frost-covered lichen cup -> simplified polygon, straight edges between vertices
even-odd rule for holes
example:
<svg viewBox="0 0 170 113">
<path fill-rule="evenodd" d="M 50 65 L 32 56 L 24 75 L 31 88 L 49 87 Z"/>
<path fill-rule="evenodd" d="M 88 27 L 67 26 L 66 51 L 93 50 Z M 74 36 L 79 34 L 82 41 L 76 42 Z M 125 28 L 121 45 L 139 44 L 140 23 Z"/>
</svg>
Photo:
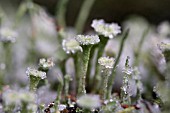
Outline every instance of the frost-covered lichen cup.
<svg viewBox="0 0 170 113">
<path fill-rule="evenodd" d="M 100 40 L 98 36 L 99 35 L 77 35 L 75 38 L 80 44 L 83 49 L 83 52 L 80 57 L 79 55 L 78 57 L 80 60 L 81 61 L 80 66 L 80 71 L 78 68 L 78 76 L 80 76 L 79 79 L 80 77 L 79 81 L 78 92 L 79 96 L 81 94 L 85 94 L 86 92 L 85 87 L 85 83 L 87 70 L 90 54 L 90 53 L 92 46 L 100 42 Z"/>
<path fill-rule="evenodd" d="M 35 69 L 29 67 L 29 69 L 28 67 L 26 73 L 29 78 L 29 80 L 30 84 L 29 82 L 30 87 L 29 85 L 30 91 L 31 91 L 35 92 L 37 88 L 37 86 L 39 82 L 41 79 L 45 79 L 46 77 L 46 73 L 41 71 L 39 71 Z"/>
<path fill-rule="evenodd" d="M 98 61 L 99 65 L 103 68 L 101 69 L 103 81 L 102 87 L 103 85 L 101 93 L 102 99 L 104 99 L 105 101 L 107 93 L 108 79 L 111 74 L 111 70 L 113 67 L 115 61 L 114 58 L 104 57 L 102 57 L 98 59 Z"/>
<path fill-rule="evenodd" d="M 121 27 L 116 23 L 104 23 L 106 22 L 102 19 L 98 20 L 97 19 L 93 20 L 93 21 L 91 25 L 94 29 L 99 35 L 104 35 L 102 36 L 109 37 L 111 39 L 118 35 L 120 32 L 121 34 Z"/>
<path fill-rule="evenodd" d="M 39 60 L 39 70 L 47 72 L 48 70 L 54 66 L 54 63 L 52 58 L 48 58 L 48 59 L 43 58 Z"/>
<path fill-rule="evenodd" d="M 74 39 L 64 39 L 62 43 L 63 49 L 67 54 L 71 54 L 70 53 L 74 54 L 78 51 L 82 52 L 83 50 L 79 43 L 79 42 Z"/>
</svg>

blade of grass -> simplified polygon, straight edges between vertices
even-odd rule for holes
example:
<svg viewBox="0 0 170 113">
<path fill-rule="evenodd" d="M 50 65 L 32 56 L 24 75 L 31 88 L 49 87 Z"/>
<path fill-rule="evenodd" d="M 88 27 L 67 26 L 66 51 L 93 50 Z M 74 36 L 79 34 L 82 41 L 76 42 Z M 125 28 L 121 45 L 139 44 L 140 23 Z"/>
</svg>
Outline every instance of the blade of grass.
<svg viewBox="0 0 170 113">
<path fill-rule="evenodd" d="M 111 97 L 112 87 L 112 86 L 114 82 L 115 74 L 115 70 L 117 66 L 117 65 L 119 62 L 121 55 L 122 54 L 125 41 L 127 38 L 129 33 L 129 29 L 127 29 L 124 34 L 122 39 L 120 43 L 120 46 L 117 58 L 116 59 L 115 64 L 114 64 L 111 76 L 109 77 L 108 86 L 107 98 L 110 98 Z"/>
</svg>

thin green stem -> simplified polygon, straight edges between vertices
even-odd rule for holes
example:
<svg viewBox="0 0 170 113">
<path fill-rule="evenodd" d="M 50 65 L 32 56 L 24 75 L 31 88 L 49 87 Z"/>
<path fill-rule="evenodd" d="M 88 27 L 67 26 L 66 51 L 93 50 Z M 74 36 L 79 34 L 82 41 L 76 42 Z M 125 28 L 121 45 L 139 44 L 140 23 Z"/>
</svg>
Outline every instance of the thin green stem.
<svg viewBox="0 0 170 113">
<path fill-rule="evenodd" d="M 65 29 L 66 23 L 66 17 L 65 19 L 66 14 L 67 4 L 69 0 L 59 0 L 59 2 L 56 9 L 57 9 L 56 13 L 57 19 L 59 26 L 64 27 Z"/>
<path fill-rule="evenodd" d="M 57 92 L 57 96 L 55 102 L 55 104 L 58 108 L 59 103 L 60 105 L 62 91 L 63 87 L 63 83 L 60 82 L 58 86 Z"/>
<path fill-rule="evenodd" d="M 75 27 L 77 31 L 77 33 L 82 33 L 83 31 L 84 26 L 87 19 L 89 15 L 91 9 L 95 1 L 96 0 L 84 0 L 84 2 L 79 13 L 78 17 L 76 21 Z"/>
<path fill-rule="evenodd" d="M 107 98 L 109 99 L 111 96 L 112 90 L 112 86 L 114 82 L 115 74 L 115 70 L 117 66 L 117 65 L 119 62 L 121 55 L 123 51 L 124 43 L 127 38 L 129 33 L 129 28 L 124 34 L 120 44 L 120 46 L 117 58 L 116 59 L 115 63 L 113 67 L 111 76 L 109 77 L 108 86 L 108 91 Z"/>
<path fill-rule="evenodd" d="M 100 40 L 100 44 L 98 44 L 98 50 L 97 57 L 95 63 L 96 63 L 95 66 L 96 66 L 95 73 L 93 80 L 93 87 L 92 90 L 93 88 L 95 92 L 98 88 L 99 88 L 101 79 L 100 72 L 100 66 L 97 61 L 100 57 L 102 57 L 105 47 L 108 41 L 108 38 L 101 35 L 99 36 Z"/>
<path fill-rule="evenodd" d="M 135 57 L 136 57 L 133 65 L 136 66 L 139 64 L 140 55 L 139 55 L 141 52 L 142 46 L 145 39 L 149 31 L 149 27 L 147 27 L 144 31 L 139 42 L 137 50 L 135 52 Z"/>
<path fill-rule="evenodd" d="M 28 10 L 26 4 L 27 6 L 27 1 L 25 0 L 25 1 L 21 3 L 16 13 L 16 18 L 14 23 L 13 28 L 16 28 L 18 24 L 21 20 L 22 16 L 23 17 L 27 10 Z"/>
<path fill-rule="evenodd" d="M 69 83 L 71 79 L 71 76 L 69 75 L 65 75 L 64 78 L 64 88 L 65 94 L 64 92 L 66 98 L 67 94 L 68 96 L 69 87 Z"/>
<path fill-rule="evenodd" d="M 82 62 L 81 60 L 82 64 L 83 65 L 78 65 L 81 66 L 80 71 L 80 75 L 77 76 L 80 76 L 79 83 L 78 91 L 78 95 L 85 94 L 86 94 L 86 88 L 85 90 L 86 83 L 86 79 L 87 69 L 89 61 L 90 53 L 92 46 L 93 45 L 84 45 L 82 46 L 83 50 L 82 56 L 78 56 L 81 57 L 82 57 Z"/>
</svg>

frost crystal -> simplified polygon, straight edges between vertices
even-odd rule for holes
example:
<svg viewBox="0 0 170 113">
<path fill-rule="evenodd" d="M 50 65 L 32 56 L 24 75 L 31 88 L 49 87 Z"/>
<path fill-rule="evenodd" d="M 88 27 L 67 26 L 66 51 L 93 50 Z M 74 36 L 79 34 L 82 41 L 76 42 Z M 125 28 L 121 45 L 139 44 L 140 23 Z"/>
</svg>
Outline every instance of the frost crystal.
<svg viewBox="0 0 170 113">
<path fill-rule="evenodd" d="M 2 28 L 1 30 L 0 28 L 0 41 L 7 43 L 7 42 L 14 43 L 16 41 L 17 33 L 13 31 L 10 29 L 6 28 Z"/>
<path fill-rule="evenodd" d="M 97 108 L 101 106 L 99 95 L 94 95 L 86 94 L 88 95 L 84 95 L 78 98 L 77 103 L 78 105 L 84 108 L 88 108 L 89 109 L 93 108 Z"/>
<path fill-rule="evenodd" d="M 46 73 L 45 72 L 39 71 L 35 69 L 33 69 L 29 67 L 30 68 L 27 68 L 26 74 L 29 76 L 41 77 L 39 78 L 44 79 L 46 78 Z"/>
<path fill-rule="evenodd" d="M 111 39 L 114 38 L 117 34 L 121 33 L 121 29 L 120 31 L 121 27 L 117 24 L 116 23 L 112 23 L 108 24 L 110 23 L 105 23 L 103 19 L 97 20 L 96 19 L 94 20 L 93 21 L 91 25 L 95 30 L 97 32 L 101 35 L 105 35 L 103 36 L 108 37 Z"/>
<path fill-rule="evenodd" d="M 98 63 L 105 68 L 111 69 L 111 67 L 112 69 L 115 61 L 114 58 L 104 57 L 102 57 L 98 59 Z"/>
<path fill-rule="evenodd" d="M 53 62 L 52 58 L 47 59 L 43 58 L 39 60 L 39 64 L 40 68 L 45 69 L 43 70 L 48 70 L 50 68 L 54 66 L 54 62 Z"/>
<path fill-rule="evenodd" d="M 73 54 L 77 52 L 77 51 L 81 51 L 82 53 L 83 50 L 81 46 L 79 45 L 79 41 L 78 43 L 75 39 L 68 39 L 66 40 L 67 39 L 63 40 L 62 44 L 63 48 L 64 51 L 68 54 L 73 53 Z"/>
<path fill-rule="evenodd" d="M 130 67 L 123 69 L 122 73 L 123 72 L 128 75 L 132 75 L 133 71 L 133 68 L 131 67 Z"/>
<path fill-rule="evenodd" d="M 100 42 L 100 40 L 98 36 L 99 35 L 85 35 L 87 36 L 83 35 L 76 35 L 78 36 L 74 38 L 82 45 L 85 45 L 96 44 Z"/>
</svg>

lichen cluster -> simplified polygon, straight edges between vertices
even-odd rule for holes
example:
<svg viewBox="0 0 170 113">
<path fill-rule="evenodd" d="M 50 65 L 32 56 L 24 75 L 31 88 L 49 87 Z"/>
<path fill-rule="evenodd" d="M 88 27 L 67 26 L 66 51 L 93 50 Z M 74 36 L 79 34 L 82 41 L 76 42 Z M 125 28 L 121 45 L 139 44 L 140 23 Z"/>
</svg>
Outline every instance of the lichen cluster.
<svg viewBox="0 0 170 113">
<path fill-rule="evenodd" d="M 146 20 L 137 18 L 124 21 L 121 25 L 115 22 L 107 22 L 103 19 L 95 19 L 91 21 L 91 27 L 90 31 L 84 27 L 87 18 L 95 0 L 85 0 L 82 6 L 74 26 L 68 27 L 65 19 L 67 8 L 67 3 L 72 1 L 64 0 L 59 0 L 56 13 L 56 18 L 52 17 L 40 6 L 35 3 L 31 0 L 24 0 L 20 5 L 16 12 L 13 12 L 14 15 L 9 15 L 7 11 L 0 6 L 0 88 L 0 113 L 168 113 L 170 110 L 170 100 L 169 96 L 170 90 L 170 42 L 169 37 L 170 31 L 170 24 L 167 22 L 161 23 L 159 26 L 149 27 L 154 25 L 148 23 Z M 8 19 L 14 19 L 12 21 Z"/>
</svg>

